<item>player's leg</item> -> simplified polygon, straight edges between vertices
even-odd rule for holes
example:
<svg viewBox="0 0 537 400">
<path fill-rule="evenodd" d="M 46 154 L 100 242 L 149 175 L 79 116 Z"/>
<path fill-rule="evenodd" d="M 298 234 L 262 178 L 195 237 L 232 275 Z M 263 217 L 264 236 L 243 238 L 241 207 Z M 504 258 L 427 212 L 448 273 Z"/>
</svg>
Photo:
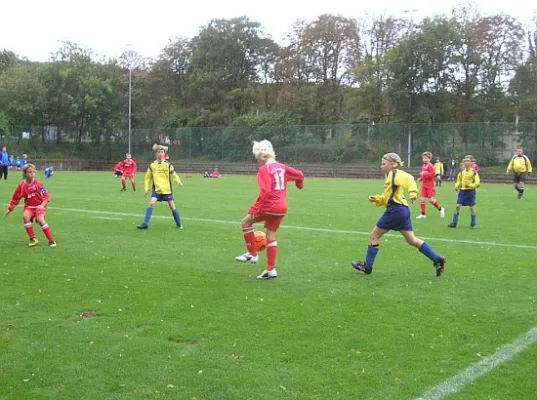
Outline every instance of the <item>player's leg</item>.
<svg viewBox="0 0 537 400">
<path fill-rule="evenodd" d="M 33 227 L 32 219 L 34 218 L 35 210 L 33 209 L 24 209 L 23 214 L 23 221 L 24 227 L 30 239 L 29 244 L 30 248 L 38 244 L 38 241 L 35 234 Z"/>
<path fill-rule="evenodd" d="M 266 228 L 267 246 L 266 250 L 267 252 L 267 266 L 265 270 L 257 277 L 260 279 L 268 279 L 277 277 L 276 265 L 277 251 L 277 246 L 276 233 L 280 225 L 283 220 L 284 216 L 271 216 L 273 215 L 267 217 L 264 227 Z"/>
<path fill-rule="evenodd" d="M 241 220 L 241 224 L 243 235 L 244 241 L 246 245 L 247 252 L 239 256 L 235 257 L 236 261 L 257 263 L 258 257 L 256 246 L 256 241 L 254 231 L 253 222 L 260 222 L 259 220 L 255 220 L 249 213 Z"/>
<path fill-rule="evenodd" d="M 45 219 L 45 212 L 44 210 L 42 211 L 36 211 L 36 219 L 48 240 L 50 246 L 55 248 L 56 244 L 50 228 L 48 224 Z"/>
<path fill-rule="evenodd" d="M 420 209 L 421 213 L 415 218 L 417 219 L 421 219 L 426 218 L 426 203 L 427 193 L 427 189 L 422 187 L 420 197 Z"/>
<path fill-rule="evenodd" d="M 380 239 L 385 233 L 389 232 L 390 229 L 379 228 L 378 223 L 373 229 L 370 234 L 370 240 L 367 249 L 366 253 L 365 260 L 361 261 L 352 261 L 351 264 L 354 268 L 367 274 L 371 274 L 373 267 L 375 259 L 379 251 L 379 247 Z M 382 216 L 381 219 L 379 222 L 382 221 Z"/>
<path fill-rule="evenodd" d="M 519 193 L 518 197 L 519 201 L 523 197 L 525 188 L 525 178 L 526 174 L 525 172 L 520 174 L 519 185 Z"/>
<path fill-rule="evenodd" d="M 157 197 L 154 197 L 157 195 L 152 195 L 150 201 L 146 210 L 143 223 L 137 226 L 138 229 L 147 229 L 154 209 L 154 206 L 157 201 Z"/>
<path fill-rule="evenodd" d="M 181 221 L 179 212 L 177 209 L 173 199 L 172 200 L 168 200 L 168 204 L 173 216 L 175 222 L 178 228 L 183 229 L 183 227 Z"/>
<path fill-rule="evenodd" d="M 434 195 L 430 197 L 428 199 L 432 206 L 433 205 L 440 213 L 440 217 L 443 218 L 445 217 L 445 211 L 443 208 L 434 196 Z"/>
<path fill-rule="evenodd" d="M 517 198 L 520 199 L 521 197 L 520 181 L 521 175 L 517 173 L 514 173 L 513 176 L 513 185 L 518 194 Z"/>
<path fill-rule="evenodd" d="M 475 228 L 476 226 L 476 209 L 475 205 L 473 205 L 469 207 L 470 209 L 471 217 L 471 221 L 470 228 Z"/>
<path fill-rule="evenodd" d="M 125 175 L 122 175 L 121 179 L 121 183 L 122 187 L 121 191 L 126 191 L 126 179 Z"/>
<path fill-rule="evenodd" d="M 134 178 L 131 176 L 129 177 L 133 191 L 136 191 L 136 186 Z"/>
<path fill-rule="evenodd" d="M 448 224 L 448 226 L 452 228 L 456 228 L 458 223 L 459 218 L 459 214 L 460 210 L 462 204 L 457 202 L 455 211 L 453 215 L 453 219 L 451 223 Z"/>
<path fill-rule="evenodd" d="M 438 255 L 427 243 L 420 239 L 416 237 L 413 231 L 409 230 L 401 230 L 401 233 L 404 237 L 407 243 L 419 249 L 420 252 L 433 261 L 433 265 L 436 269 L 436 275 L 438 276 L 442 275 L 444 269 L 444 265 L 446 260 L 445 257 Z"/>
</svg>

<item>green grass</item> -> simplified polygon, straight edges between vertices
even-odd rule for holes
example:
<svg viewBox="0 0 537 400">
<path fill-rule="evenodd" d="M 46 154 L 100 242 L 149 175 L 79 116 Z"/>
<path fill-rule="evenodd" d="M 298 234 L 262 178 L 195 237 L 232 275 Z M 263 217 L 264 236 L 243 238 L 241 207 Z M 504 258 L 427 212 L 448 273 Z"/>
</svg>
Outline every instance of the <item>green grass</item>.
<svg viewBox="0 0 537 400">
<path fill-rule="evenodd" d="M 537 324 L 536 222 L 537 189 L 532 185 L 521 202 L 510 185 L 483 185 L 478 192 L 478 230 L 469 230 L 469 210 L 463 209 L 458 229 L 447 229 L 457 195 L 446 182 L 437 192 L 448 213 L 444 221 L 429 207 L 429 219 L 413 222 L 417 235 L 426 238 L 433 248 L 449 258 L 444 277 L 436 278 L 431 262 L 395 234 L 384 237 L 373 274 L 367 277 L 350 268 L 350 260 L 363 258 L 370 230 L 383 211 L 367 203 L 367 196 L 382 189 L 382 181 L 307 179 L 304 191 L 289 187 L 289 213 L 278 235 L 278 278 L 267 282 L 254 279 L 265 266 L 265 253 L 257 266 L 237 263 L 233 258 L 245 250 L 239 223 L 257 194 L 255 177 L 226 177 L 220 180 L 183 177 L 184 187 L 175 194 L 186 229 L 176 229 L 167 205 L 158 203 L 148 231 L 137 231 L 148 201 L 142 194 L 142 176 L 138 175 L 139 192 L 119 193 L 119 182 L 109 173 L 59 172 L 46 184 L 53 197 L 47 217 L 59 247 L 49 248 L 41 231 L 36 229 L 41 244 L 29 249 L 21 220 L 21 206 L 3 222 L 0 250 L 0 399 L 412 399 L 490 355 Z M 532 398 L 537 390 L 534 374 L 537 345 L 533 345 L 454 395 L 455 399 L 485 399 Z M 0 183 L 0 197 L 7 203 L 17 182 L 17 173 Z M 419 204 L 411 208 L 416 216 Z"/>
</svg>

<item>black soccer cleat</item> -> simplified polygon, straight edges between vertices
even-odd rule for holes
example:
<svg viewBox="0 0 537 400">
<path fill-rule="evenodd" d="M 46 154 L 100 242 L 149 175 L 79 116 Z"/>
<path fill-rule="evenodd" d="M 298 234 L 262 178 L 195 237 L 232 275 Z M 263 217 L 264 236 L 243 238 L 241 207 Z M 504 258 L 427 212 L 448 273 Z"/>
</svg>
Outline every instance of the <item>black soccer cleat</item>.
<svg viewBox="0 0 537 400">
<path fill-rule="evenodd" d="M 351 265 L 356 269 L 367 274 L 371 274 L 372 272 L 372 268 L 368 268 L 366 265 L 365 261 L 351 261 Z"/>
<path fill-rule="evenodd" d="M 444 267 L 446 262 L 446 258 L 442 256 L 440 256 L 439 260 L 433 264 L 436 270 L 436 276 L 439 277 L 443 274 L 444 270 Z"/>
<path fill-rule="evenodd" d="M 450 222 L 448 225 L 448 227 L 452 228 L 456 228 L 457 226 L 457 224 L 453 222 Z"/>
<path fill-rule="evenodd" d="M 143 224 L 137 225 L 138 230 L 139 229 L 148 229 L 148 225 L 144 223 L 141 223 Z"/>
</svg>

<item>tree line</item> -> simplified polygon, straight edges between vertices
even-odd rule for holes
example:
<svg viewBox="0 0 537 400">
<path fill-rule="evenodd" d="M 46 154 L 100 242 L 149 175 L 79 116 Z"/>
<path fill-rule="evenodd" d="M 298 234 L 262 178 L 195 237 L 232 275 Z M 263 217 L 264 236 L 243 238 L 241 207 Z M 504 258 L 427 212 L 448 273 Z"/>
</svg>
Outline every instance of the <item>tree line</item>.
<svg viewBox="0 0 537 400">
<path fill-rule="evenodd" d="M 99 59 L 92 50 L 75 43 L 63 42 L 59 50 L 46 62 L 32 62 L 6 49 L 0 52 L 0 130 L 4 135 L 17 134 L 31 126 L 32 139 L 45 143 L 50 136 L 50 127 L 54 127 L 54 139 L 58 144 L 62 142 L 103 144 L 126 140 L 128 109 L 129 69 L 132 73 L 132 128 L 146 129 L 154 135 L 163 130 L 176 131 L 187 127 L 206 128 L 216 127 L 293 125 L 312 126 L 405 124 L 506 123 L 537 121 L 537 25 L 526 31 L 518 20 L 507 14 L 484 15 L 472 5 L 460 5 L 449 15 L 440 15 L 417 21 L 385 15 L 369 16 L 360 20 L 339 15 L 324 14 L 312 21 L 295 21 L 284 44 L 278 44 L 264 32 L 262 24 L 245 17 L 214 20 L 201 28 L 194 38 L 172 38 L 156 59 L 149 59 L 130 49 L 116 59 Z M 324 144 L 332 137 L 329 129 L 315 129 L 316 140 Z M 471 141 L 472 132 L 467 130 L 459 134 L 464 142 Z M 203 149 L 201 133 L 194 141 Z"/>
</svg>

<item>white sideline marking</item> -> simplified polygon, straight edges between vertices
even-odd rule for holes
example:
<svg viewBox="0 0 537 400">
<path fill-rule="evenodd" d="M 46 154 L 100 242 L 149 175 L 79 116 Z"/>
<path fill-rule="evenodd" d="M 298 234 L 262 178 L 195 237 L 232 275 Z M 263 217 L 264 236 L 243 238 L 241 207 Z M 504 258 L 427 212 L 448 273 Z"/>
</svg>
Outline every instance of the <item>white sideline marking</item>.
<svg viewBox="0 0 537 400">
<path fill-rule="evenodd" d="M 112 220 L 122 220 L 122 218 L 111 217 L 101 216 L 98 216 L 94 217 L 95 219 Z"/>
<path fill-rule="evenodd" d="M 491 242 L 464 240 L 460 240 L 441 238 L 418 236 L 422 239 L 434 241 L 475 245 L 483 246 L 516 248 L 537 250 L 537 246 L 532 245 Z M 345 234 L 364 235 L 369 236 L 370 232 L 365 232 L 357 231 L 307 227 L 300 226 L 282 225 L 281 228 L 308 231 L 331 233 Z M 79 212 L 85 213 L 118 216 L 143 218 L 144 215 L 94 210 L 76 209 L 67 208 L 49 207 L 49 209 L 62 211 Z M 181 219 L 193 221 L 220 224 L 240 225 L 240 221 L 231 221 L 212 219 L 185 217 L 181 216 Z M 403 237 L 398 234 L 387 234 L 383 236 L 401 238 Z M 158 215 L 151 218 L 171 218 L 167 216 L 158 216 Z"/>
<path fill-rule="evenodd" d="M 493 355 L 486 357 L 479 362 L 467 368 L 458 374 L 423 394 L 415 400 L 440 400 L 446 397 L 457 393 L 465 386 L 471 383 L 480 377 L 486 374 L 501 364 L 509 360 L 517 354 L 523 351 L 537 341 L 537 327 L 533 327 L 527 332 L 520 336 L 511 343 L 505 345 L 498 349 Z"/>
</svg>

